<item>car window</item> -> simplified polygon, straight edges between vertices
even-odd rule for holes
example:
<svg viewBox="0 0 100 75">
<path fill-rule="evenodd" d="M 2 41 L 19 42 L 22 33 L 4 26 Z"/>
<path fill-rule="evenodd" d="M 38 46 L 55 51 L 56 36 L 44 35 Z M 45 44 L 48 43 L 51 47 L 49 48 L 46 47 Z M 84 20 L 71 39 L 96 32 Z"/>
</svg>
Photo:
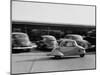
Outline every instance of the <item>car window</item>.
<svg viewBox="0 0 100 75">
<path fill-rule="evenodd" d="M 26 38 L 28 36 L 24 35 L 22 35 L 18 34 L 20 35 L 15 35 L 15 37 L 21 39 L 22 38 Z"/>
<path fill-rule="evenodd" d="M 75 42 L 71 41 L 65 41 L 67 42 L 63 43 L 63 47 L 75 47 Z"/>
</svg>

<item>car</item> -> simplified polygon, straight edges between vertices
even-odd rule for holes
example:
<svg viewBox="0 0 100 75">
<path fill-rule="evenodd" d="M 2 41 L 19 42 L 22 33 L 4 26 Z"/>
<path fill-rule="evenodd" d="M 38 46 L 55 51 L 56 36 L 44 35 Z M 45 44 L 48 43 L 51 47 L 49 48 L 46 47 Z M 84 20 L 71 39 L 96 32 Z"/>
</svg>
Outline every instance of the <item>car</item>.
<svg viewBox="0 0 100 75">
<path fill-rule="evenodd" d="M 96 52 L 96 45 L 90 45 L 92 46 L 87 49 L 86 48 L 86 52 Z"/>
<path fill-rule="evenodd" d="M 43 35 L 42 37 L 41 35 L 42 39 L 43 40 L 37 41 L 36 45 L 37 43 L 37 49 L 48 51 L 50 51 L 58 45 L 57 41 L 55 37 L 51 35 Z"/>
<path fill-rule="evenodd" d="M 90 42 L 89 42 L 83 38 L 83 36 L 76 34 L 69 34 L 65 36 L 65 39 L 71 39 L 76 41 L 78 45 L 79 45 L 85 48 L 86 49 L 88 49 L 90 46 Z"/>
<path fill-rule="evenodd" d="M 88 41 L 93 45 L 96 45 L 96 30 L 90 30 L 92 31 L 88 31 L 87 34 L 87 35 L 84 39 Z"/>
<path fill-rule="evenodd" d="M 67 34 L 64 38 L 68 39 L 79 40 L 83 40 L 83 37 L 81 35 L 75 34 Z"/>
<path fill-rule="evenodd" d="M 52 50 L 50 54 L 47 54 L 54 57 L 55 58 L 62 58 L 66 56 L 77 55 L 81 56 L 79 57 L 84 57 L 86 53 L 85 48 L 79 45 L 78 45 L 76 41 L 71 39 L 64 39 L 60 42 L 59 46 Z"/>
<path fill-rule="evenodd" d="M 26 33 L 18 32 L 13 32 L 12 35 L 12 53 L 14 53 L 24 51 L 29 51 L 34 48 L 36 47 L 36 45 L 30 41 L 30 40 L 27 34 Z"/>
</svg>

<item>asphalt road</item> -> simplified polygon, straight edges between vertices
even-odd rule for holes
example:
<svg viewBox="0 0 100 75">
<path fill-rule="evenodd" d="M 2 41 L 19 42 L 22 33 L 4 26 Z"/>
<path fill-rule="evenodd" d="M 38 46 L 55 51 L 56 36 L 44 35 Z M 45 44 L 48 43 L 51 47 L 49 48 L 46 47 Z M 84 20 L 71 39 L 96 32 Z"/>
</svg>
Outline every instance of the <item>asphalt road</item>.
<svg viewBox="0 0 100 75">
<path fill-rule="evenodd" d="M 95 54 L 87 54 L 85 57 L 81 58 L 78 56 L 70 56 L 70 57 L 68 56 L 62 59 L 51 59 L 51 56 L 45 56 L 49 53 L 48 52 L 42 53 L 44 52 L 39 52 L 35 53 L 24 53 L 16 54 L 12 54 L 12 61 L 11 61 L 12 63 L 11 68 L 12 74 L 25 73 L 31 73 L 42 72 L 61 71 L 73 70 L 88 69 L 95 69 Z"/>
</svg>

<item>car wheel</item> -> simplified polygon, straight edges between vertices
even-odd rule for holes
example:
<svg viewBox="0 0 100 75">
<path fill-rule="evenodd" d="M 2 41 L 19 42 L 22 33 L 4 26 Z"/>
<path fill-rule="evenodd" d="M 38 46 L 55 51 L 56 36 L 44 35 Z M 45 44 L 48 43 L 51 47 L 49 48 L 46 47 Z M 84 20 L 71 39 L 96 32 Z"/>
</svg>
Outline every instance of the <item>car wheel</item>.
<svg viewBox="0 0 100 75">
<path fill-rule="evenodd" d="M 21 51 L 22 50 L 12 49 L 12 53 L 20 53 Z"/>
<path fill-rule="evenodd" d="M 61 59 L 63 57 L 56 55 L 58 56 L 54 56 L 55 59 Z"/>
<path fill-rule="evenodd" d="M 28 49 L 25 49 L 24 52 L 30 52 L 32 50 Z"/>
<path fill-rule="evenodd" d="M 86 55 L 84 54 L 80 54 L 80 57 L 84 57 Z"/>
</svg>

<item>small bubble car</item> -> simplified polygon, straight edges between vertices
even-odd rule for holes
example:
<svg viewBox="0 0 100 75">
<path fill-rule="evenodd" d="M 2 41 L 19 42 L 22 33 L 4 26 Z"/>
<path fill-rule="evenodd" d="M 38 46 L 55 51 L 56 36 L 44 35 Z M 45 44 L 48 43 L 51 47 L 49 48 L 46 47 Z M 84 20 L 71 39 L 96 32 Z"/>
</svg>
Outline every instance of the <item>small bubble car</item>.
<svg viewBox="0 0 100 75">
<path fill-rule="evenodd" d="M 61 58 L 67 56 L 75 55 L 79 55 L 80 57 L 84 57 L 85 53 L 86 53 L 85 48 L 79 45 L 78 45 L 76 41 L 71 39 L 62 39 L 58 47 L 57 47 L 51 51 L 50 55 L 53 56 L 55 57 L 53 58 Z"/>
</svg>

